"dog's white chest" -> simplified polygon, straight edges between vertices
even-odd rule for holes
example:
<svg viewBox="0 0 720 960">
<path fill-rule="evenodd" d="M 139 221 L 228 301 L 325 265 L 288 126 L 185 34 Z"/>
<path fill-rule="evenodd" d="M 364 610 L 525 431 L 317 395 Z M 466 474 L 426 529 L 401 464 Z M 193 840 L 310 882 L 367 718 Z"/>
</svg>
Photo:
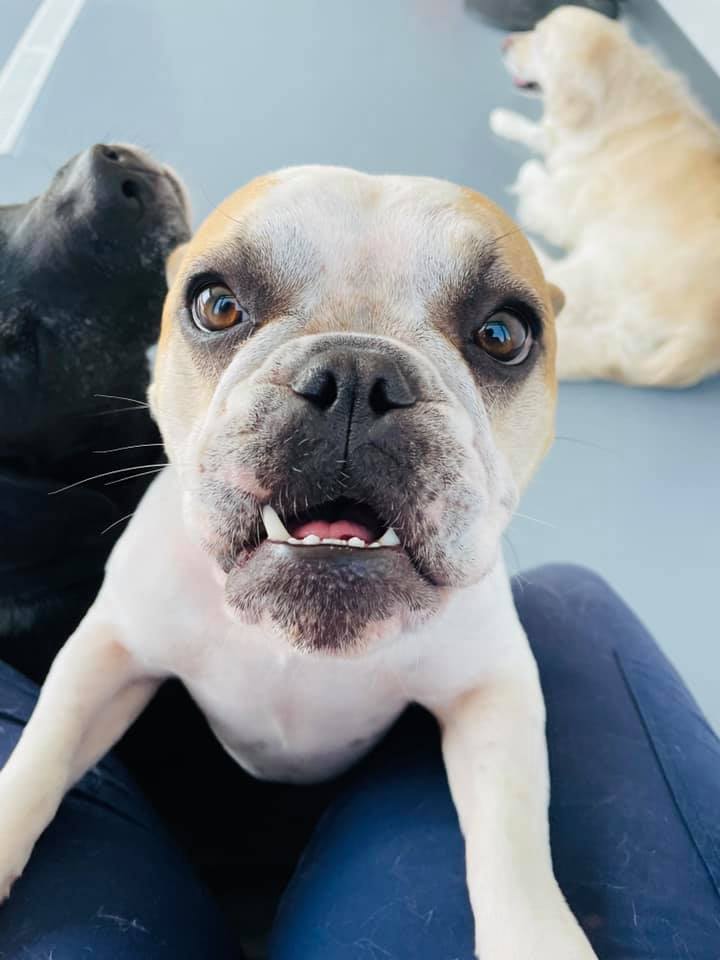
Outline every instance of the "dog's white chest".
<svg viewBox="0 0 720 960">
<path fill-rule="evenodd" d="M 234 659 L 219 653 L 215 663 L 212 656 L 200 675 L 183 678 L 194 698 L 203 709 L 214 731 L 227 751 L 240 765 L 259 778 L 295 782 L 313 781 L 339 774 L 372 746 L 402 710 L 407 701 L 391 676 L 378 671 L 378 664 L 341 662 L 292 653 L 275 657 L 249 648 L 244 637 L 245 655 Z"/>
</svg>

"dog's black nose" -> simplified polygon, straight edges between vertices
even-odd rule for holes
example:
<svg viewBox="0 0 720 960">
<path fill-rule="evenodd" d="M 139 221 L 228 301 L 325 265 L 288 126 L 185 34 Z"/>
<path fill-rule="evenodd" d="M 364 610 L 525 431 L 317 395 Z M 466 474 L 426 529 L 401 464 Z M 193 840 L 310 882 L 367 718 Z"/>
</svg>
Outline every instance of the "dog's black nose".
<svg viewBox="0 0 720 960">
<path fill-rule="evenodd" d="M 325 352 L 321 356 L 313 358 L 295 375 L 290 384 L 291 388 L 295 394 L 305 399 L 320 411 L 328 411 L 334 408 L 353 410 L 358 414 L 369 412 L 377 416 L 382 416 L 396 409 L 412 407 L 417 401 L 416 394 L 400 366 L 394 359 L 379 352 L 370 350 L 353 353 L 338 350 Z"/>
<path fill-rule="evenodd" d="M 91 150 L 91 162 L 93 177 L 107 200 L 115 204 L 141 209 L 144 201 L 150 199 L 154 190 L 154 180 L 157 175 L 155 171 L 149 169 L 141 156 L 128 148 L 118 145 L 96 144 Z"/>
</svg>

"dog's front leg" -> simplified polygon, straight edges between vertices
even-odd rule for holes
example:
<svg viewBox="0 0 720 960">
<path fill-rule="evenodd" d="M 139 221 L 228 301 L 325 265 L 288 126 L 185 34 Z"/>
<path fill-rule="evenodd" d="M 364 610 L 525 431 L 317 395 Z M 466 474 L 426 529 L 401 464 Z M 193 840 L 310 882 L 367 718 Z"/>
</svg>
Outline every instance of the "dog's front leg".
<svg viewBox="0 0 720 960">
<path fill-rule="evenodd" d="M 65 793 L 120 737 L 147 703 L 157 688 L 159 680 L 147 676 L 117 639 L 111 627 L 94 619 L 91 612 L 59 653 L 43 687 L 35 709 L 13 753 L 0 774 L 0 902 L 7 897 L 13 882 L 23 870 L 38 838 L 53 818 Z"/>
<path fill-rule="evenodd" d="M 570 247 L 576 239 L 577 227 L 574 209 L 577 193 L 566 179 L 551 172 L 545 164 L 535 158 L 525 162 L 520 168 L 515 182 L 509 190 L 517 196 L 517 218 L 526 230 L 539 234 L 551 243 L 559 247 Z"/>
<path fill-rule="evenodd" d="M 489 124 L 492 131 L 498 136 L 508 140 L 522 144 L 532 151 L 543 154 L 546 149 L 546 135 L 542 125 L 533 121 L 517 112 L 502 108 L 496 108 L 489 114 Z"/>
<path fill-rule="evenodd" d="M 443 750 L 449 781 L 466 843 L 467 877 L 475 924 L 476 951 L 480 960 L 592 960 L 594 953 L 566 903 L 554 878 L 549 841 L 548 812 L 549 789 L 545 735 L 545 714 L 536 668 L 529 651 L 510 672 L 487 682 L 443 710 L 436 711 L 443 730 Z"/>
</svg>

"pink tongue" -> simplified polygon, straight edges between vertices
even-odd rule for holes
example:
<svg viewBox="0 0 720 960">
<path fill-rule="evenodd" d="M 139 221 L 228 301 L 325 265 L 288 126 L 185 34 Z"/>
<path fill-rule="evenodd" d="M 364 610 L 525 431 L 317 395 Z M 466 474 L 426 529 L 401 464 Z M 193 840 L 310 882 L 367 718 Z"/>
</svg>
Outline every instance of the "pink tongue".
<svg viewBox="0 0 720 960">
<path fill-rule="evenodd" d="M 340 539 L 345 540 L 356 537 L 367 543 L 372 542 L 372 534 L 370 530 L 362 525 L 351 521 L 341 520 L 330 522 L 315 520 L 300 525 L 290 533 L 295 539 L 303 539 L 310 535 L 315 535 L 322 539 Z"/>
</svg>

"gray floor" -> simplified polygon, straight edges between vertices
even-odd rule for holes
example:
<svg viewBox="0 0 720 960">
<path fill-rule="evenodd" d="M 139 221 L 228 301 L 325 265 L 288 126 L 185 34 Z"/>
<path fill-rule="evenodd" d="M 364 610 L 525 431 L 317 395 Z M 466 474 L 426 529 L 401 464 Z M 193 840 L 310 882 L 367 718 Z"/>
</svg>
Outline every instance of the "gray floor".
<svg viewBox="0 0 720 960">
<path fill-rule="evenodd" d="M 532 108 L 514 95 L 498 56 L 499 35 L 468 14 L 460 0 L 305 0 L 301 3 L 279 0 L 88 0 L 36 105 L 13 156 L 0 158 L 0 203 L 25 198 L 41 188 L 52 171 L 70 155 L 93 141 L 117 139 L 139 142 L 176 166 L 190 185 L 197 220 L 241 182 L 270 168 L 304 162 L 339 163 L 372 171 L 431 174 L 475 186 L 506 206 L 513 206 L 505 191 L 525 153 L 495 140 L 487 129 L 487 114 L 496 104 Z M 541 522 L 517 519 L 509 534 L 508 560 L 513 570 L 551 560 L 584 563 L 603 573 L 638 611 L 679 667 L 715 724 L 720 728 L 720 703 L 717 697 L 720 639 L 715 591 L 719 589 L 720 379 L 681 393 L 632 390 L 606 384 L 568 385 L 561 388 L 557 443 L 520 509 Z M 720 108 L 720 82 L 651 0 L 629 0 L 638 35 L 657 43 L 669 61 L 686 71 L 710 108 Z M 35 0 L 3 0 L 2 58 L 36 5 Z"/>
</svg>

